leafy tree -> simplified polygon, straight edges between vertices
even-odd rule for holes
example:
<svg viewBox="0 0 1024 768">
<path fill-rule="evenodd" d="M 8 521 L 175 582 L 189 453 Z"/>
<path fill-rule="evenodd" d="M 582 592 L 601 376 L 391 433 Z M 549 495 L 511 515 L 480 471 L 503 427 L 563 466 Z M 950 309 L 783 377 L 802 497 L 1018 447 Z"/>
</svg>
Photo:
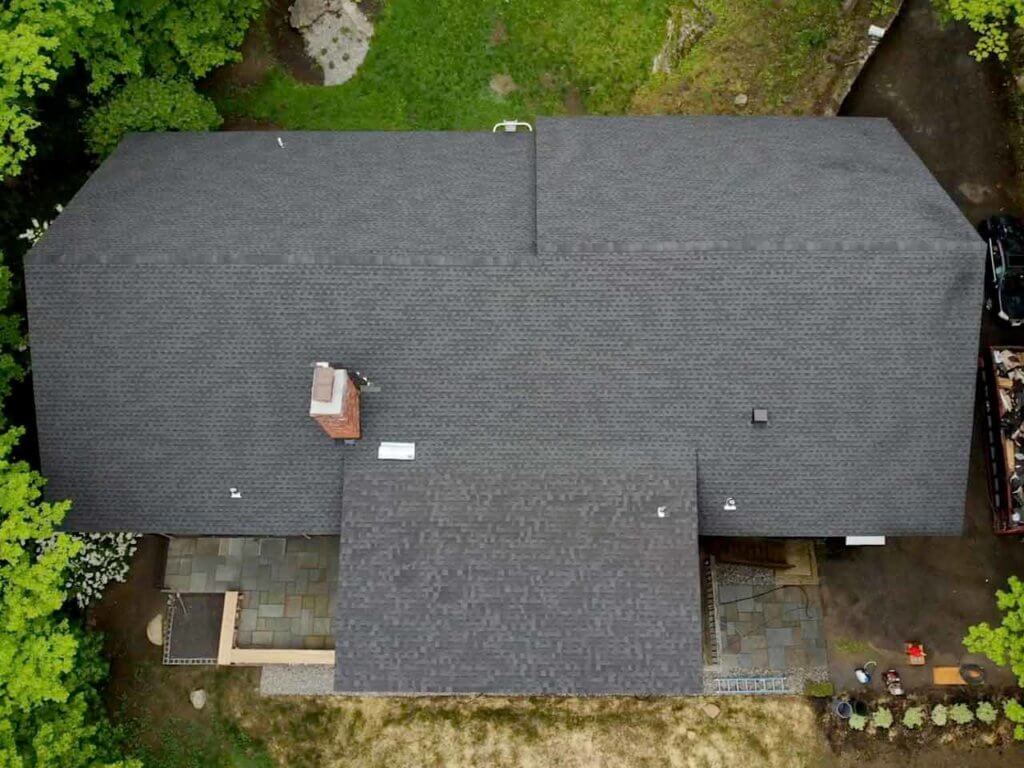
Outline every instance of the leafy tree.
<svg viewBox="0 0 1024 768">
<path fill-rule="evenodd" d="M 971 626 L 963 642 L 968 651 L 983 654 L 1000 666 L 1009 666 L 1017 678 L 1019 685 L 1024 685 L 1024 582 L 1012 575 L 1008 581 L 1008 591 L 997 590 L 996 595 L 997 606 L 1003 615 L 1000 625 L 994 628 L 986 622 Z M 1003 708 L 1009 720 L 1018 724 L 1015 730 L 1015 738 L 1024 740 L 1024 708 L 1014 703 L 1012 707 Z"/>
<path fill-rule="evenodd" d="M 30 133 L 39 124 L 33 115 L 33 100 L 40 92 L 49 88 L 60 74 L 80 62 L 90 76 L 89 91 L 97 95 L 105 94 L 128 79 L 195 80 L 220 65 L 239 58 L 237 50 L 251 21 L 263 6 L 261 0 L 9 0 L 0 6 L 0 179 L 20 172 L 23 162 L 34 154 Z"/>
<path fill-rule="evenodd" d="M 1008 581 L 1008 591 L 997 590 L 996 597 L 997 607 L 1003 615 L 1000 625 L 994 628 L 985 622 L 969 627 L 968 633 L 963 642 L 969 652 L 983 654 L 999 666 L 1009 666 L 1018 680 L 1018 684 L 1024 685 L 1024 582 L 1015 576 L 1011 576 Z"/>
<path fill-rule="evenodd" d="M 22 163 L 35 152 L 28 134 L 38 123 L 32 115 L 32 100 L 41 91 L 48 89 L 60 73 L 82 57 L 93 38 L 91 32 L 99 16 L 111 13 L 113 0 L 11 0 L 0 5 L 0 178 L 18 173 Z"/>
<path fill-rule="evenodd" d="M 97 636 L 89 636 L 60 613 L 65 600 L 65 569 L 82 544 L 69 535 L 55 531 L 69 509 L 69 502 L 49 503 L 41 500 L 42 477 L 10 454 L 24 430 L 10 427 L 0 433 L 0 765 L 15 768 L 138 768 L 138 762 L 117 759 L 96 687 L 106 672 Z M 22 373 L 13 353 L 21 343 L 19 323 L 9 315 L 0 315 L 0 391 L 6 394 L 12 380 Z M 10 273 L 3 267 L 0 271 L 0 298 L 6 299 L 10 290 Z M 38 543 L 48 539 L 46 551 L 39 551 Z"/>
<path fill-rule="evenodd" d="M 937 5 L 941 12 L 957 20 L 966 22 L 970 28 L 980 36 L 972 54 L 978 62 L 994 54 L 999 60 L 1006 60 L 1008 51 L 1009 27 L 1015 24 L 1019 25 L 1024 11 L 1024 0 L 937 0 Z"/>
<path fill-rule="evenodd" d="M 1006 716 L 1011 722 L 1015 723 L 1014 736 L 1015 740 L 1024 741 L 1024 706 L 1015 700 L 1009 699 L 1003 703 L 1003 709 Z"/>
<path fill-rule="evenodd" d="M 110 153 L 126 132 L 136 131 L 179 130 L 202 131 L 217 128 L 223 122 L 212 101 L 195 90 L 191 83 L 183 81 L 163 81 L 151 79 L 137 79 L 129 82 L 108 101 L 93 111 L 86 122 L 86 138 L 90 151 L 101 157 Z"/>
</svg>

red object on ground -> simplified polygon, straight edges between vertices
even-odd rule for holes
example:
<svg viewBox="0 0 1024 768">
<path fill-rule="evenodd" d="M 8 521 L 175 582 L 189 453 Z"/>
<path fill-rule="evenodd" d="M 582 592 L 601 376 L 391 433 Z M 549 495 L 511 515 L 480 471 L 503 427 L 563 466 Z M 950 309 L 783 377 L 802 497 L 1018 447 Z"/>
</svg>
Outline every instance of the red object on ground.
<svg viewBox="0 0 1024 768">
<path fill-rule="evenodd" d="M 923 665 L 926 661 L 926 655 L 923 644 L 914 642 L 905 642 L 905 650 L 908 656 L 910 665 Z"/>
</svg>

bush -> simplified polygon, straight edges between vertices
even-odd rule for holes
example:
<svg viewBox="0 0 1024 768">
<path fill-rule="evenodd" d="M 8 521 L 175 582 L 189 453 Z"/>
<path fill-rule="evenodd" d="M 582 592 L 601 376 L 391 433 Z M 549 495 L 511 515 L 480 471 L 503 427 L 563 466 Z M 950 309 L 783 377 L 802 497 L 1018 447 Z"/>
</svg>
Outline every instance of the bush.
<svg viewBox="0 0 1024 768">
<path fill-rule="evenodd" d="M 976 712 L 977 719 L 982 722 L 987 724 L 991 724 L 995 722 L 998 716 L 998 713 L 995 707 L 989 701 L 982 701 L 977 705 Z"/>
<path fill-rule="evenodd" d="M 1010 699 L 1003 702 L 1003 709 L 1007 719 L 1016 724 L 1014 731 L 1014 739 L 1020 741 L 1024 741 L 1024 706 L 1015 700 Z"/>
<path fill-rule="evenodd" d="M 945 705 L 939 704 L 932 708 L 930 718 L 932 723 L 937 726 L 941 727 L 947 725 L 949 710 Z"/>
<path fill-rule="evenodd" d="M 925 712 L 923 707 L 910 707 L 905 712 L 902 719 L 902 725 L 911 731 L 921 727 L 924 722 Z"/>
<path fill-rule="evenodd" d="M 820 698 L 829 698 L 833 696 L 835 692 L 834 684 L 829 681 L 806 681 L 804 687 L 804 694 L 811 697 Z"/>
<path fill-rule="evenodd" d="M 873 714 L 871 720 L 873 725 L 877 728 L 887 729 L 891 727 L 893 723 L 893 716 L 891 710 L 888 708 L 883 706 L 878 708 Z"/>
<path fill-rule="evenodd" d="M 1016 677 L 1019 685 L 1024 685 L 1024 582 L 1012 575 L 1008 580 L 1008 590 L 996 590 L 996 604 L 1002 616 L 1000 624 L 994 628 L 986 621 L 970 627 L 963 643 L 969 652 L 983 654 L 999 666 L 1008 666 Z"/>
<path fill-rule="evenodd" d="M 963 725 L 973 722 L 975 718 L 974 713 L 968 705 L 960 703 L 961 704 L 954 704 L 950 709 L 949 716 L 955 723 Z"/>
<path fill-rule="evenodd" d="M 857 731 L 863 731 L 867 724 L 867 717 L 853 713 L 848 720 L 850 728 Z"/>
<path fill-rule="evenodd" d="M 105 103 L 91 112 L 87 120 L 85 130 L 89 150 L 101 158 L 110 153 L 126 133 L 134 131 L 205 131 L 219 127 L 222 120 L 211 100 L 197 92 L 191 83 L 175 80 L 136 79 L 129 82 Z"/>
<path fill-rule="evenodd" d="M 69 598 L 73 597 L 79 608 L 84 608 L 102 595 L 107 585 L 113 582 L 123 582 L 128 574 L 132 558 L 138 546 L 139 534 L 121 532 L 117 533 L 87 533 L 74 535 L 81 543 L 81 548 L 68 564 L 65 585 Z M 56 537 L 41 542 L 40 551 L 45 552 L 55 541 Z"/>
</svg>

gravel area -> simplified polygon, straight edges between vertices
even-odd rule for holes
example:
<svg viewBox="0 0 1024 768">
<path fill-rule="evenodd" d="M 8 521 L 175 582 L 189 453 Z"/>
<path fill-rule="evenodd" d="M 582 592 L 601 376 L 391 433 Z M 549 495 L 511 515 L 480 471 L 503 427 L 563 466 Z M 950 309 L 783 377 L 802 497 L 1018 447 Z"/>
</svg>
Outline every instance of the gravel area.
<svg viewBox="0 0 1024 768">
<path fill-rule="evenodd" d="M 775 586 L 775 572 L 771 569 L 742 565 L 715 563 L 715 577 L 718 584 L 742 584 L 760 586 Z"/>
<path fill-rule="evenodd" d="M 315 695 L 330 695 L 334 693 L 334 667 L 326 665 L 269 665 L 262 668 L 260 680 L 260 694 L 264 696 Z"/>
</svg>

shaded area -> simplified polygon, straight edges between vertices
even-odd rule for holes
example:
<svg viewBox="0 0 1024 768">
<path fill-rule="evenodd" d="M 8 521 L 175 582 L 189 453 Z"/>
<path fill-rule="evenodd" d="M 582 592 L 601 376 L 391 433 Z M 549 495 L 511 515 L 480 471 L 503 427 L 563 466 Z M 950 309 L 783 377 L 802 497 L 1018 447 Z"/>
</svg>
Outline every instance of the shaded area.
<svg viewBox="0 0 1024 768">
<path fill-rule="evenodd" d="M 221 621 L 224 607 L 224 596 L 220 594 L 180 594 L 169 597 L 166 618 L 164 664 L 215 664 L 218 653 Z"/>
<path fill-rule="evenodd" d="M 854 86 L 840 111 L 841 115 L 886 117 L 891 121 L 973 223 L 997 211 L 1018 209 L 1014 159 L 1007 127 L 1009 116 L 1005 93 L 1006 71 L 993 59 L 979 64 L 969 54 L 977 37 L 964 25 L 942 26 L 929 0 L 909 0 Z"/>
</svg>

